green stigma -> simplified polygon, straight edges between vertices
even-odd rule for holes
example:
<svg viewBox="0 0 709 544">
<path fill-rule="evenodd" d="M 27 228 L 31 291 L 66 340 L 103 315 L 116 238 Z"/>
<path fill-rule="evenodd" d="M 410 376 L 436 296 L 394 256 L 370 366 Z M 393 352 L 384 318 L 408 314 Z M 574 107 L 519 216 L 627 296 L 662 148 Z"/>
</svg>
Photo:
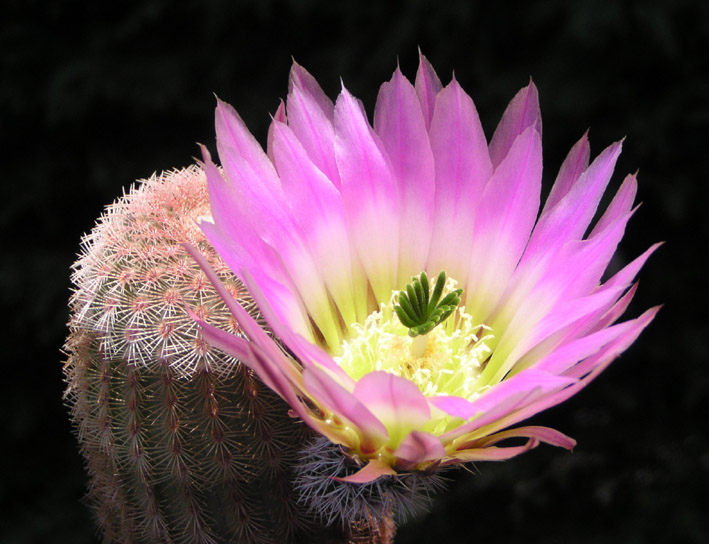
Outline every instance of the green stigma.
<svg viewBox="0 0 709 544">
<path fill-rule="evenodd" d="M 451 315 L 461 302 L 462 289 L 455 289 L 441 298 L 446 281 L 446 271 L 441 271 L 437 278 L 433 292 L 431 292 L 427 275 L 424 271 L 417 277 L 412 277 L 411 283 L 407 284 L 405 290 L 399 292 L 397 302 L 393 308 L 402 324 L 409 329 L 409 336 L 414 337 L 426 335 L 435 327 L 444 321 Z"/>
</svg>

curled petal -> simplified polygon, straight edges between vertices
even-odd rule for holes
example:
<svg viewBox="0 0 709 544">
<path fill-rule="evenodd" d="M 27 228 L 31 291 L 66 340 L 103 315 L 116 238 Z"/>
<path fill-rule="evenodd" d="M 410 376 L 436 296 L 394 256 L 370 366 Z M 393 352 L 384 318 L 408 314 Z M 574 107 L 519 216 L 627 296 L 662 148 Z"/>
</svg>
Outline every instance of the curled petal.
<svg viewBox="0 0 709 544">
<path fill-rule="evenodd" d="M 526 452 L 538 446 L 539 441 L 531 437 L 523 446 L 511 446 L 505 447 L 489 446 L 478 448 L 472 448 L 455 452 L 452 456 L 452 460 L 448 462 L 444 462 L 443 465 L 461 462 L 488 461 L 501 461 L 510 459 Z"/>
<path fill-rule="evenodd" d="M 484 446 L 492 445 L 506 439 L 519 437 L 536 439 L 541 442 L 571 450 L 577 445 L 575 440 L 556 430 L 547 427 L 537 426 L 529 426 L 525 427 L 521 427 L 497 433 L 489 436 L 479 441 L 478 444 Z"/>
<path fill-rule="evenodd" d="M 338 416 L 345 418 L 354 426 L 354 430 L 361 435 L 361 448 L 366 452 L 374 452 L 388 437 L 388 432 L 385 426 L 366 405 L 353 395 L 326 375 L 316 369 L 307 368 L 302 372 L 305 385 L 312 398 Z"/>
<path fill-rule="evenodd" d="M 415 430 L 409 433 L 404 439 L 394 453 L 394 455 L 398 460 L 406 462 L 399 464 L 412 467 L 424 462 L 442 458 L 446 456 L 446 452 L 439 438 L 429 433 Z"/>
<path fill-rule="evenodd" d="M 371 459 L 362 469 L 351 475 L 343 478 L 335 477 L 331 477 L 332 479 L 337 481 L 355 484 L 362 484 L 372 482 L 383 476 L 396 476 L 398 473 L 385 463 L 376 459 Z"/>
</svg>

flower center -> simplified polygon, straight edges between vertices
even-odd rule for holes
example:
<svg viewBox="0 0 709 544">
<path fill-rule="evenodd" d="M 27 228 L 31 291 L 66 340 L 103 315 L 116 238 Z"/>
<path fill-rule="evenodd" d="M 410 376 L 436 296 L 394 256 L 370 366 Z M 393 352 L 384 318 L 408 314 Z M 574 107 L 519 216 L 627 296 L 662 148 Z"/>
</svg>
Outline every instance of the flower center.
<svg viewBox="0 0 709 544">
<path fill-rule="evenodd" d="M 342 354 L 334 359 L 355 381 L 372 371 L 385 371 L 413 381 L 425 396 L 453 395 L 472 400 L 481 388 L 478 379 L 491 350 L 486 343 L 492 336 L 490 328 L 474 322 L 472 317 L 462 307 L 444 308 L 443 318 L 432 326 L 423 334 L 414 335 L 411 331 L 411 325 L 402 323 L 401 315 L 401 293 L 395 292 L 389 301 L 367 317 L 364 324 L 352 324 L 353 336 L 342 344 Z M 460 292 L 455 289 L 456 281 L 444 277 L 445 289 L 451 294 Z M 441 300 L 445 300 L 449 295 L 444 295 Z"/>
</svg>

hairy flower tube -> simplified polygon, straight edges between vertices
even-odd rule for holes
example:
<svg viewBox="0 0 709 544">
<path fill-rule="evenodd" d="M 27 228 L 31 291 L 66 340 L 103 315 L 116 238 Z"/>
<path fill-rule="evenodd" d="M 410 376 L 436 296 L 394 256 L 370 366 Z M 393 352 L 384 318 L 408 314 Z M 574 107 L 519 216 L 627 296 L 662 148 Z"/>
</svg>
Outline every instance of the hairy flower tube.
<svg viewBox="0 0 709 544">
<path fill-rule="evenodd" d="M 220 101 L 215 113 L 220 170 L 203 147 L 213 221 L 200 224 L 212 245 L 250 291 L 278 342 L 261 328 L 219 283 L 196 249 L 190 250 L 205 268 L 246 335 L 240 338 L 202 322 L 204 338 L 251 367 L 265 383 L 285 399 L 303 421 L 343 450 L 361 469 L 341 480 L 365 484 L 382 476 L 482 460 L 505 460 L 545 442 L 571 450 L 576 442 L 555 429 L 514 425 L 569 398 L 589 383 L 638 337 L 655 315 L 657 307 L 625 322 L 617 322 L 635 293 L 634 279 L 657 244 L 608 278 L 602 277 L 632 215 L 637 183 L 634 175 L 627 176 L 599 219 L 589 228 L 621 150 L 621 142 L 612 144 L 589 164 L 589 143 L 586 134 L 571 148 L 540 211 L 542 167 L 541 122 L 537 92 L 532 82 L 513 98 L 488 144 L 473 103 L 454 78 L 445 88 L 423 55 L 413 85 L 398 70 L 380 89 L 371 126 L 361 103 L 344 88 L 333 105 L 311 75 L 295 63 L 291 70 L 288 98 L 272 119 L 265 153 L 232 107 Z"/>
</svg>

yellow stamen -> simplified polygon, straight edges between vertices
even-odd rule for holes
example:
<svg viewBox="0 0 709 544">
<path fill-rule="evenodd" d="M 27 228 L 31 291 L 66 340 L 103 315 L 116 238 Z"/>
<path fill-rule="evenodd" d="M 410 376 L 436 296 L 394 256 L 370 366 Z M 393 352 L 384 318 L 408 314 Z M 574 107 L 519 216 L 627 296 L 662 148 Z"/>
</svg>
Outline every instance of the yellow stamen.
<svg viewBox="0 0 709 544">
<path fill-rule="evenodd" d="M 470 399 L 475 398 L 480 387 L 478 379 L 490 351 L 486 342 L 493 338 L 488 327 L 474 323 L 472 318 L 461 306 L 440 325 L 427 334 L 412 338 L 408 333 L 408 328 L 402 325 L 393 309 L 396 299 L 395 293 L 387 304 L 382 304 L 380 310 L 369 315 L 363 324 L 354 324 L 351 329 L 352 337 L 342 344 L 342 354 L 334 359 L 355 380 L 372 371 L 386 371 L 408 379 L 415 383 L 424 395 L 455 395 Z"/>
</svg>

